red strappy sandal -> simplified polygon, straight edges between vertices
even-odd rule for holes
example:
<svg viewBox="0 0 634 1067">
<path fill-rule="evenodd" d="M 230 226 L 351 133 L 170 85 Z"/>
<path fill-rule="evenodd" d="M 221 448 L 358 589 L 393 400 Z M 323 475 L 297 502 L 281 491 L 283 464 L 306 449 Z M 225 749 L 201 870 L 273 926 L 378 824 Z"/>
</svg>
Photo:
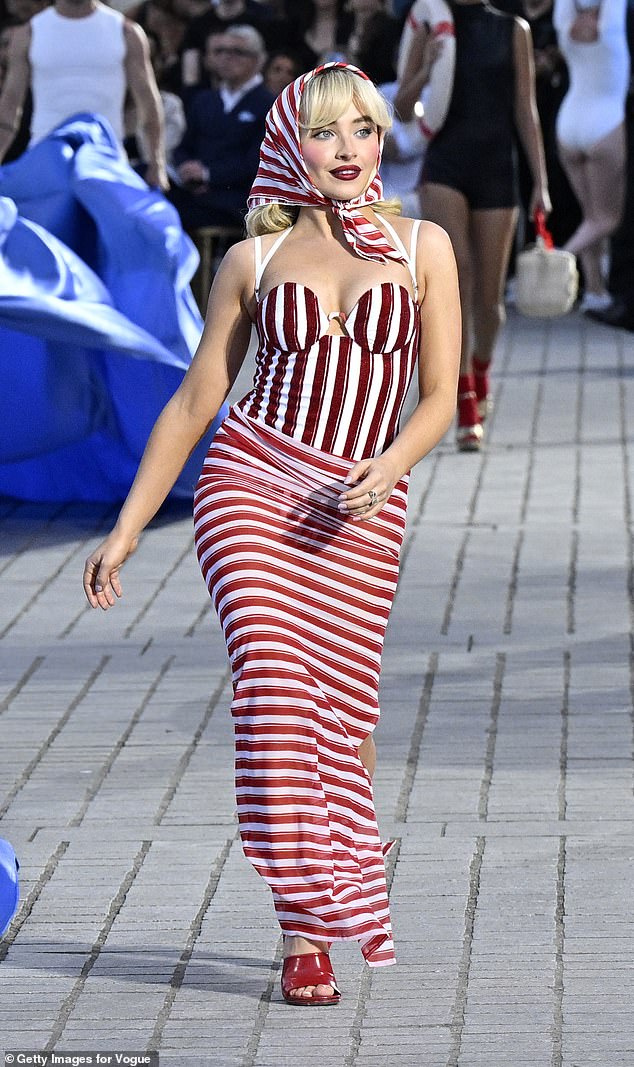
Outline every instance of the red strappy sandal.
<svg viewBox="0 0 634 1067">
<path fill-rule="evenodd" d="M 480 361 L 474 356 L 472 361 L 473 367 L 474 382 L 478 411 L 482 424 L 493 411 L 493 402 L 490 390 L 489 375 L 490 362 L 484 363 Z"/>
<path fill-rule="evenodd" d="M 288 956 L 283 962 L 281 981 L 282 994 L 286 1002 L 290 1004 L 304 1006 L 321 1006 L 338 1004 L 341 998 L 341 994 L 336 984 L 330 958 L 326 953 L 318 952 L 309 954 Z M 333 987 L 334 991 L 333 995 L 323 996 L 313 995 L 309 997 L 293 995 L 291 991 L 304 986 L 328 985 Z"/>
<path fill-rule="evenodd" d="M 460 375 L 458 382 L 458 422 L 456 432 L 457 450 L 466 452 L 479 451 L 482 442 L 483 430 L 478 408 L 475 388 L 474 377 L 470 375 Z"/>
</svg>

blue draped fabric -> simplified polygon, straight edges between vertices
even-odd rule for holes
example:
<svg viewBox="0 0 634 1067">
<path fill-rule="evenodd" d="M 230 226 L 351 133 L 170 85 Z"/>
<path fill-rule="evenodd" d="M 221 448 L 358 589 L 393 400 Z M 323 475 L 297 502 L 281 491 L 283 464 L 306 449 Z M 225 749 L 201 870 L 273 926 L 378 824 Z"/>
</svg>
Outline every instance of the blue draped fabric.
<svg viewBox="0 0 634 1067">
<path fill-rule="evenodd" d="M 182 380 L 199 339 L 203 324 L 188 285 L 197 264 L 197 251 L 182 230 L 177 213 L 161 194 L 149 188 L 121 157 L 114 135 L 104 119 L 78 114 L 13 163 L 0 168 L 0 494 L 37 501 L 120 501 L 128 491 L 154 420 Z M 192 454 L 172 493 L 184 498 L 192 494 L 209 441 L 225 412 L 224 407 L 207 437 Z"/>
</svg>

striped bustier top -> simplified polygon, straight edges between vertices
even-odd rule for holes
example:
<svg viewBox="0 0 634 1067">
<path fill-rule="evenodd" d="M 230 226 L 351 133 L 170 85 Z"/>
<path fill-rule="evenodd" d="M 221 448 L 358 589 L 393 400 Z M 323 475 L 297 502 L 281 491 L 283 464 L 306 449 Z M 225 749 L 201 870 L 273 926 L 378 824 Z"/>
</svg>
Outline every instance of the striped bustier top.
<svg viewBox="0 0 634 1067">
<path fill-rule="evenodd" d="M 324 311 L 315 293 L 304 285 L 289 281 L 276 286 L 260 299 L 259 284 L 266 265 L 290 230 L 285 230 L 262 261 L 260 239 L 256 238 L 256 283 L 258 348 L 253 389 L 236 405 L 247 416 L 320 450 L 355 460 L 381 454 L 398 433 L 399 419 L 417 359 L 420 327 L 415 266 L 415 254 L 418 226 L 414 223 L 409 256 L 403 248 L 413 280 L 413 297 L 405 286 L 388 281 L 369 288 L 347 313 Z M 337 317 L 344 335 L 329 335 L 330 320 Z M 401 250 L 403 246 L 395 232 L 389 227 Z"/>
</svg>

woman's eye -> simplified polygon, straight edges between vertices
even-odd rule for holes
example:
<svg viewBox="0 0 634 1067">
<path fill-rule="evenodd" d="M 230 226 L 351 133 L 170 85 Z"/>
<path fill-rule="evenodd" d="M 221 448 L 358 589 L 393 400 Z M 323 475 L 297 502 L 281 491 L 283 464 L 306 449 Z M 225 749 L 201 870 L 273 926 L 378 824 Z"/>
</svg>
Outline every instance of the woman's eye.
<svg viewBox="0 0 634 1067">
<path fill-rule="evenodd" d="M 356 132 L 363 138 L 367 138 L 371 136 L 376 131 L 371 127 L 362 127 Z"/>
<path fill-rule="evenodd" d="M 313 136 L 317 139 L 328 139 L 333 136 L 333 132 L 327 129 L 325 130 L 320 130 L 316 132 Z"/>
</svg>

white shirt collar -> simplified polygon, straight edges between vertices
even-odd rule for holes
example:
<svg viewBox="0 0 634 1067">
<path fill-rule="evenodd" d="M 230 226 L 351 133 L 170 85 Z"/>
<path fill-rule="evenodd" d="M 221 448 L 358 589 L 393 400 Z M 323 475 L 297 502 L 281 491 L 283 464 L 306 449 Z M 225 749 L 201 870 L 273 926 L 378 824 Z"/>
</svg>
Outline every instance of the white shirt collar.
<svg viewBox="0 0 634 1067">
<path fill-rule="evenodd" d="M 262 75 L 258 73 L 236 90 L 230 90 L 226 85 L 221 85 L 219 90 L 225 111 L 227 113 L 235 108 L 240 99 L 263 81 Z"/>
</svg>

